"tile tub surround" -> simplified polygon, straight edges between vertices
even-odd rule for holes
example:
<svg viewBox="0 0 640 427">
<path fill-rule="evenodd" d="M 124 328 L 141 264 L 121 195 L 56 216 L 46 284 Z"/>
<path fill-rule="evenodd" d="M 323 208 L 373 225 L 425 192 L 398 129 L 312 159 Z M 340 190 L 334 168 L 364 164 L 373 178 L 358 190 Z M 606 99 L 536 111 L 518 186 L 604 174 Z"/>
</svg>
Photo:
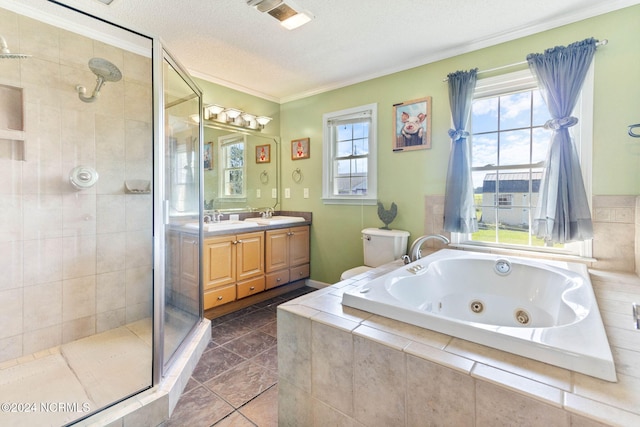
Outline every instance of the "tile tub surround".
<svg viewBox="0 0 640 427">
<path fill-rule="evenodd" d="M 281 426 L 364 425 L 370 426 L 385 425 L 406 426 L 434 424 L 457 425 L 542 425 L 565 426 L 640 425 L 640 332 L 633 329 L 630 302 L 640 301 L 640 278 L 634 274 L 590 271 L 592 281 L 616 364 L 619 382 L 612 383 L 476 344 L 341 305 L 342 292 L 402 265 L 397 261 L 356 278 L 344 281 L 281 305 L 278 309 L 279 422 Z"/>
</svg>

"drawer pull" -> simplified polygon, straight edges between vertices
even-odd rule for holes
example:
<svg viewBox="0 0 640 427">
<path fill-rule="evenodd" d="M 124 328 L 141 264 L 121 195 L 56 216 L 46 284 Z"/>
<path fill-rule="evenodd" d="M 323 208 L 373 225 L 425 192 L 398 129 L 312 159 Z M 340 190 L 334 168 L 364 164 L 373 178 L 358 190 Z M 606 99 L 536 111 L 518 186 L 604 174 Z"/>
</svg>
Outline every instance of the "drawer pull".
<svg viewBox="0 0 640 427">
<path fill-rule="evenodd" d="M 281 280 L 281 278 L 279 277 L 275 280 L 278 282 L 282 281 Z"/>
<path fill-rule="evenodd" d="M 256 287 L 252 286 L 250 288 L 251 291 L 255 290 L 255 288 Z"/>
<path fill-rule="evenodd" d="M 219 296 L 218 295 L 217 300 L 219 300 L 219 301 L 223 299 L 223 296 Z"/>
</svg>

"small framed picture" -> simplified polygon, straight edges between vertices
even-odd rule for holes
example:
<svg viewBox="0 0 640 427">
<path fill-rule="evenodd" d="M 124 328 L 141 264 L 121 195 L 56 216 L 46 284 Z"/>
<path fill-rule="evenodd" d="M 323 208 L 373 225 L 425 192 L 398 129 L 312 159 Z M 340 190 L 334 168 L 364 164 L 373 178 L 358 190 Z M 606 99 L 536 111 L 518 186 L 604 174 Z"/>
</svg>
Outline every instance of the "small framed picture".
<svg viewBox="0 0 640 427">
<path fill-rule="evenodd" d="M 265 144 L 267 145 L 262 145 L 256 146 L 256 163 L 269 163 L 270 161 L 270 144 Z"/>
<path fill-rule="evenodd" d="M 292 160 L 296 160 L 310 158 L 310 138 L 304 138 L 291 141 L 291 156 Z"/>
<path fill-rule="evenodd" d="M 394 131 L 393 152 L 431 148 L 431 97 L 423 98 L 399 103 L 393 105 L 394 115 Z"/>
<path fill-rule="evenodd" d="M 203 157 L 203 162 L 204 170 L 212 170 L 213 168 L 213 149 L 212 151 L 213 144 L 212 142 L 208 142 L 204 144 Z"/>
</svg>

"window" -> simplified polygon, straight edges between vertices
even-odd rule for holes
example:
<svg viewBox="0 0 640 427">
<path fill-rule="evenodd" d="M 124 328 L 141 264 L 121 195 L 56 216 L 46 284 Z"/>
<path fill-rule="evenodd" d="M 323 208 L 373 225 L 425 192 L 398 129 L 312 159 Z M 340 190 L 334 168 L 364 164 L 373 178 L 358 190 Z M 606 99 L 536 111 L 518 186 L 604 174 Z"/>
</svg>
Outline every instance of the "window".
<svg viewBox="0 0 640 427">
<path fill-rule="evenodd" d="M 591 256 L 591 243 L 556 244 L 552 247 L 545 247 L 545 241 L 536 238 L 532 231 L 532 226 L 544 164 L 549 146 L 551 131 L 544 128 L 545 121 L 551 119 L 536 82 L 529 69 L 514 73 L 478 80 L 473 101 L 470 120 L 472 171 L 474 186 L 474 202 L 480 231 L 472 234 L 457 234 L 452 236 L 455 243 L 553 252 L 584 256 Z M 575 114 L 579 119 L 578 125 L 570 128 L 581 159 L 581 166 L 587 192 L 590 196 L 591 140 L 592 94 L 593 75 L 591 70 L 586 80 Z"/>
<path fill-rule="evenodd" d="M 230 198 L 235 200 L 243 198 L 246 198 L 246 184 L 245 180 L 246 172 L 246 143 L 244 135 L 239 135 L 234 134 L 218 137 L 219 155 L 219 186 L 220 184 L 219 193 L 222 198 Z"/>
<path fill-rule="evenodd" d="M 370 104 L 364 106 L 352 108 L 323 115 L 323 129 L 324 133 L 323 150 L 323 199 L 325 203 L 346 204 L 377 204 L 377 180 L 376 176 L 377 164 L 376 138 L 377 134 L 377 104 Z"/>
</svg>

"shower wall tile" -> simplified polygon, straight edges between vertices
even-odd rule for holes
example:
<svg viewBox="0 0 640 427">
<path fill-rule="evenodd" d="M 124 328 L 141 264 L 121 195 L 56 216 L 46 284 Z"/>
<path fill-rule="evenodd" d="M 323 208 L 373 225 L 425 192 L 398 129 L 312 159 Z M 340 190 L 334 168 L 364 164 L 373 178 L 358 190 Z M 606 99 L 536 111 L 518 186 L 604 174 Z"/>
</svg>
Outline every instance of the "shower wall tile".
<svg viewBox="0 0 640 427">
<path fill-rule="evenodd" d="M 152 222 L 151 220 L 153 212 L 151 202 L 153 197 L 149 194 L 143 195 L 126 195 L 126 229 L 131 231 L 134 230 L 148 230 L 148 235 L 151 235 Z"/>
<path fill-rule="evenodd" d="M 16 336 L 0 339 L 0 361 L 5 361 L 14 359 L 18 358 L 23 355 L 23 335 L 14 335 Z"/>
<path fill-rule="evenodd" d="M 97 257 L 96 272 L 99 274 L 119 271 L 125 269 L 126 253 L 127 233 L 110 233 L 106 234 L 99 234 L 97 237 Z M 149 257 L 149 252 L 143 255 Z M 144 260 L 150 263 L 150 260 Z"/>
<path fill-rule="evenodd" d="M 126 324 L 126 312 L 125 308 L 116 310 L 99 313 L 96 316 L 96 332 L 98 333 L 113 329 L 122 326 Z"/>
<path fill-rule="evenodd" d="M 17 288 L 21 288 L 23 285 L 23 241 L 11 241 L 9 242 L 0 242 L 0 270 L 3 274 L 0 274 L 0 291 Z"/>
<path fill-rule="evenodd" d="M 126 173 L 127 179 L 149 179 L 152 173 L 152 151 L 148 143 L 152 140 L 152 131 L 150 123 L 127 119 L 125 124 L 126 128 L 125 132 L 126 148 Z"/>
<path fill-rule="evenodd" d="M 46 59 L 50 61 L 59 62 L 60 55 L 59 44 L 58 29 L 55 27 L 34 19 L 29 18 L 25 16 L 20 16 L 19 26 L 20 32 L 20 47 L 22 51 L 27 52 L 35 57 Z"/>
<path fill-rule="evenodd" d="M 95 315 L 85 317 L 76 319 L 63 323 L 62 328 L 62 344 L 66 343 L 95 334 L 96 332 L 96 319 Z"/>
<path fill-rule="evenodd" d="M 4 158 L 0 158 L 0 195 L 16 195 L 22 193 L 22 182 L 23 166 L 24 162 L 18 162 L 11 159 Z"/>
<path fill-rule="evenodd" d="M 126 265 L 127 269 L 138 268 L 146 266 L 152 267 L 152 234 L 148 231 L 126 232 Z"/>
<path fill-rule="evenodd" d="M 56 325 L 62 323 L 62 307 L 63 303 L 62 294 L 62 282 L 51 282 L 47 283 L 24 287 L 24 331 L 30 331 Z"/>
<path fill-rule="evenodd" d="M 93 42 L 88 38 L 80 36 L 75 33 L 61 29 L 58 30 L 59 44 L 59 60 L 60 64 L 80 69 L 83 69 L 87 67 L 88 60 L 93 56 Z"/>
<path fill-rule="evenodd" d="M 90 236 L 96 234 L 96 195 L 88 193 L 86 189 L 81 192 L 77 192 L 63 195 L 63 236 Z"/>
<path fill-rule="evenodd" d="M 63 280 L 63 253 L 62 248 L 63 242 L 63 238 L 55 238 L 51 239 L 44 239 L 24 241 L 24 260 L 25 266 L 23 272 L 24 273 L 24 286 L 41 283 L 59 281 Z"/>
<path fill-rule="evenodd" d="M 9 337 L 20 334 L 23 330 L 23 291 L 20 287 L 15 289 L 7 290 L 0 292 L 0 325 L 3 325 L 0 329 L 0 339 Z"/>
<path fill-rule="evenodd" d="M 19 195 L 0 195 L 0 242 L 14 241 L 23 239 L 23 198 Z"/>
<path fill-rule="evenodd" d="M 96 235 L 88 236 L 66 237 L 62 238 L 63 265 L 63 278 L 66 279 L 78 278 L 96 274 Z"/>
<path fill-rule="evenodd" d="M 56 238 L 62 236 L 63 201 L 61 195 L 48 195 L 28 194 L 23 197 L 24 205 L 24 240 L 31 240 L 43 238 Z"/>
<path fill-rule="evenodd" d="M 61 82 L 59 65 L 49 60 L 44 60 L 37 56 L 34 56 L 27 61 L 21 61 L 21 82 L 26 91 L 26 101 L 28 102 L 51 107 L 59 108 Z"/>
<path fill-rule="evenodd" d="M 152 76 L 151 72 L 152 68 L 151 59 L 146 57 L 130 53 L 125 51 L 123 57 L 124 61 L 123 66 L 123 79 L 130 81 L 135 81 L 140 84 L 147 85 L 152 81 Z"/>
<path fill-rule="evenodd" d="M 96 221 L 97 221 L 96 230 L 98 234 L 120 232 L 126 230 L 125 195 L 99 195 L 97 196 Z M 146 221 L 150 221 L 149 217 Z"/>
<path fill-rule="evenodd" d="M 140 84 L 129 81 L 125 81 L 125 116 L 127 119 L 150 123 L 152 122 L 152 112 L 147 106 L 152 104 L 152 90 L 150 84 Z"/>
<path fill-rule="evenodd" d="M 65 322 L 82 318 L 88 316 L 94 315 L 96 311 L 96 279 L 94 275 L 73 279 L 63 280 L 62 301 L 62 321 Z"/>
<path fill-rule="evenodd" d="M 594 233 L 593 246 L 593 255 L 598 261 L 593 264 L 596 269 L 634 272 L 636 268 L 635 261 L 635 236 L 636 232 L 635 219 L 636 196 L 619 195 L 621 196 L 593 196 L 593 229 Z"/>
<path fill-rule="evenodd" d="M 121 270 L 97 275 L 96 284 L 96 296 L 97 302 L 96 307 L 97 313 L 104 313 L 119 310 L 125 307 L 126 303 L 126 288 L 125 271 Z"/>
<path fill-rule="evenodd" d="M 62 162 L 63 171 L 70 170 L 79 165 L 95 166 L 96 157 L 95 140 L 95 114 L 85 109 L 81 110 L 66 110 L 61 119 Z M 95 192 L 95 188 L 83 190 L 83 192 Z"/>
<path fill-rule="evenodd" d="M 46 349 L 60 345 L 62 342 L 62 331 L 61 333 L 62 325 L 60 324 L 23 333 L 23 354 L 27 355 Z"/>
</svg>

